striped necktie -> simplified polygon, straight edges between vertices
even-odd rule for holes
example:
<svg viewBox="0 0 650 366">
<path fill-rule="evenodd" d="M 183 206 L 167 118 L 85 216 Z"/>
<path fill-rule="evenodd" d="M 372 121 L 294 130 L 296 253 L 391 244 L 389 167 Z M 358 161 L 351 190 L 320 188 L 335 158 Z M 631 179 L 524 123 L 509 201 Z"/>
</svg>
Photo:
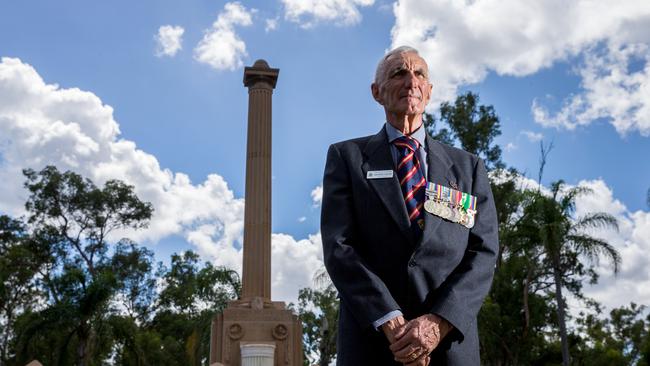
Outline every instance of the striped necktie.
<svg viewBox="0 0 650 366">
<path fill-rule="evenodd" d="M 400 161 L 397 166 L 397 174 L 406 205 L 407 211 L 411 225 L 417 232 L 417 229 L 423 230 L 424 219 L 422 206 L 425 198 L 425 190 L 426 180 L 422 172 L 422 168 L 420 164 L 418 153 L 419 142 L 411 137 L 406 136 L 402 136 L 392 141 L 397 149 Z"/>
</svg>

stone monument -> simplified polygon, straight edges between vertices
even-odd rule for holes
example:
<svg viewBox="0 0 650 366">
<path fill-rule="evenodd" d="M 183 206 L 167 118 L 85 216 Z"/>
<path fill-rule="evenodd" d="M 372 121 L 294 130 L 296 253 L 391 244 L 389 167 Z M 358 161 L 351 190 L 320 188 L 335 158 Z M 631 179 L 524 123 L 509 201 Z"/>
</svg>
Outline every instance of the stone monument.
<svg viewBox="0 0 650 366">
<path fill-rule="evenodd" d="M 280 69 L 271 69 L 265 60 L 257 60 L 252 67 L 246 67 L 244 73 L 244 84 L 249 90 L 244 229 L 242 287 L 241 298 L 230 302 L 222 314 L 216 315 L 212 322 L 210 348 L 210 365 L 217 364 L 228 366 L 266 365 L 271 366 L 302 366 L 302 328 L 298 317 L 288 310 L 283 302 L 271 301 L 271 178 L 272 96 Z"/>
</svg>

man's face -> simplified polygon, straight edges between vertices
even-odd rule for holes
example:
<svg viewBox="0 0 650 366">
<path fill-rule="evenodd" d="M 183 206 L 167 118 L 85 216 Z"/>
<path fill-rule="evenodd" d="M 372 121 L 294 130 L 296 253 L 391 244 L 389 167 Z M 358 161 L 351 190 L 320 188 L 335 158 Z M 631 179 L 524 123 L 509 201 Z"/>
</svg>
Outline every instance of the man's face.
<svg viewBox="0 0 650 366">
<path fill-rule="evenodd" d="M 385 108 L 387 112 L 400 116 L 407 115 L 415 115 L 424 113 L 425 107 L 428 103 L 430 98 L 432 87 L 428 80 L 428 68 L 426 62 L 416 54 L 412 52 L 408 52 L 395 55 L 385 61 L 383 71 L 380 80 L 372 85 L 372 93 L 374 98 Z"/>
</svg>

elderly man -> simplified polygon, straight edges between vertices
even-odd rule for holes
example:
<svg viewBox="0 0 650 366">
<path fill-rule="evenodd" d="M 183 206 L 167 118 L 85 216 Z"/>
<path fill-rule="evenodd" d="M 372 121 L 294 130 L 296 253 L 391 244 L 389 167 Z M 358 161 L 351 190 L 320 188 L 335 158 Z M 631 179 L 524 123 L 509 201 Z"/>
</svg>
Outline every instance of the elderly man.
<svg viewBox="0 0 650 366">
<path fill-rule="evenodd" d="M 374 99 L 385 108 L 386 122 L 377 134 L 330 145 L 325 169 L 321 224 L 325 265 L 340 294 L 340 309 L 337 362 L 344 366 L 404 365 L 480 365 L 476 315 L 491 285 L 498 245 L 496 213 L 485 167 L 481 159 L 467 152 L 439 143 L 426 134 L 422 118 L 433 88 L 428 78 L 428 66 L 414 48 L 400 47 L 388 53 L 379 63 L 371 89 Z"/>
</svg>

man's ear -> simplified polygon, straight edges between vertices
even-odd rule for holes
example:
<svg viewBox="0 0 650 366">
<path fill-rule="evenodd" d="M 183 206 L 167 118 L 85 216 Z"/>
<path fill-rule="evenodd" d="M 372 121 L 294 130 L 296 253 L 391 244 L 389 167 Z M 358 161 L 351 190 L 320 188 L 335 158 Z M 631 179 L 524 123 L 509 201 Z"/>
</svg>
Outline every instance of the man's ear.
<svg viewBox="0 0 650 366">
<path fill-rule="evenodd" d="M 379 91 L 379 87 L 376 83 L 372 83 L 371 86 L 371 92 L 373 97 L 378 103 L 383 105 L 383 103 L 382 103 Z"/>
</svg>

